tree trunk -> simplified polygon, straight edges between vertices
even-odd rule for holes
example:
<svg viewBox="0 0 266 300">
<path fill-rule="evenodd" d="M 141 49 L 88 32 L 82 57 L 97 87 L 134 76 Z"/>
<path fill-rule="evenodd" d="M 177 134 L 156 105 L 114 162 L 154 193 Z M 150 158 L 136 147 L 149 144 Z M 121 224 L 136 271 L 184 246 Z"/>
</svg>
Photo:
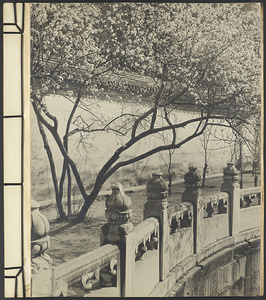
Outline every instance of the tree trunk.
<svg viewBox="0 0 266 300">
<path fill-rule="evenodd" d="M 68 215 L 69 217 L 72 213 L 71 208 L 71 193 L 72 187 L 71 176 L 71 172 L 68 164 L 67 169 L 67 176 L 68 180 L 67 195 L 67 201 L 68 211 Z"/>
<path fill-rule="evenodd" d="M 205 186 L 206 176 L 208 165 L 205 161 L 205 164 L 203 169 L 203 173 L 202 188 L 206 187 Z"/>
<path fill-rule="evenodd" d="M 254 186 L 257 187 L 258 186 L 258 182 L 257 167 L 257 162 L 255 161 L 253 161 L 253 170 L 254 182 Z"/>
<path fill-rule="evenodd" d="M 169 179 L 168 190 L 168 194 L 171 195 L 172 195 L 172 175 L 173 174 L 169 173 Z"/>
<path fill-rule="evenodd" d="M 58 194 L 56 198 L 56 203 L 59 214 L 59 220 L 66 220 L 67 218 L 62 205 L 62 196 L 61 198 Z"/>
<path fill-rule="evenodd" d="M 168 194 L 171 195 L 172 195 L 172 175 L 171 171 L 172 163 L 172 153 L 170 149 L 169 152 L 169 159 L 168 174 L 169 179 L 168 190 Z"/>
<path fill-rule="evenodd" d="M 55 193 L 56 203 L 58 209 L 59 215 L 59 219 L 64 220 L 66 219 L 66 215 L 63 208 L 62 203 L 62 195 L 58 190 L 58 183 L 56 174 L 56 170 L 55 166 L 51 149 L 48 142 L 46 134 L 43 127 L 42 123 L 38 120 L 38 125 L 40 133 L 41 134 L 44 146 L 44 148 L 46 151 L 48 159 L 50 166 Z"/>
<path fill-rule="evenodd" d="M 240 187 L 242 190 L 243 186 L 243 167 L 242 163 L 243 165 L 242 158 L 242 141 L 240 141 Z"/>
<path fill-rule="evenodd" d="M 83 221 L 85 217 L 88 210 L 92 204 L 96 199 L 100 190 L 100 188 L 95 189 L 97 190 L 94 189 L 90 195 L 85 199 L 84 199 L 85 201 L 82 207 L 77 216 L 76 221 L 77 223 Z"/>
</svg>

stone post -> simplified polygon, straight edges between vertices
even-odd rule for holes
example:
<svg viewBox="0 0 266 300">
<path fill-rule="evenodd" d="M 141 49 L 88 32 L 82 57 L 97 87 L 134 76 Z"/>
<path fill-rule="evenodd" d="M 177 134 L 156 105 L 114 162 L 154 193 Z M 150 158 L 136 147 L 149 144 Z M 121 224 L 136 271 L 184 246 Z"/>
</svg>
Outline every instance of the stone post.
<svg viewBox="0 0 266 300">
<path fill-rule="evenodd" d="M 160 276 L 160 280 L 164 280 L 166 276 L 169 272 L 169 257 L 168 248 L 169 241 L 168 243 L 170 228 L 168 218 L 168 212 L 167 189 L 167 185 L 163 178 L 162 179 L 162 174 L 158 172 L 154 172 L 151 179 L 147 183 L 146 189 L 147 201 L 144 206 L 144 220 L 150 217 L 154 217 L 158 219 L 160 224 L 159 241 Z"/>
<path fill-rule="evenodd" d="M 184 175 L 185 185 L 185 190 L 182 196 L 182 202 L 191 202 L 193 205 L 193 234 L 194 252 L 195 254 L 199 252 L 203 247 L 203 199 L 202 199 L 200 186 L 201 176 L 199 172 L 197 171 L 197 167 L 193 166 L 189 166 L 189 172 Z"/>
<path fill-rule="evenodd" d="M 50 236 L 48 235 L 50 228 L 49 222 L 46 216 L 39 211 L 40 206 L 38 202 L 31 200 L 31 262 L 32 284 L 32 297 L 40 297 L 51 296 L 53 288 L 52 285 L 52 277 L 53 271 L 52 264 L 52 260 L 46 251 L 50 245 Z"/>
<path fill-rule="evenodd" d="M 129 220 L 132 215 L 132 203 L 130 198 L 125 193 L 121 184 L 117 183 L 111 186 L 112 190 L 112 194 L 107 197 L 105 202 L 106 208 L 105 215 L 109 222 L 103 226 L 101 230 L 101 245 L 107 244 L 109 243 L 118 245 L 120 249 L 120 259 L 121 267 L 120 271 L 121 277 L 121 290 L 122 297 L 134 296 L 135 257 L 134 228 L 133 224 Z"/>
<path fill-rule="evenodd" d="M 224 180 L 221 187 L 221 191 L 224 192 L 228 193 L 228 212 L 229 232 L 229 236 L 233 236 L 240 232 L 240 189 L 238 177 L 238 171 L 234 165 L 233 163 L 227 163 L 227 167 L 224 169 L 223 174 L 224 172 L 223 180 Z"/>
</svg>

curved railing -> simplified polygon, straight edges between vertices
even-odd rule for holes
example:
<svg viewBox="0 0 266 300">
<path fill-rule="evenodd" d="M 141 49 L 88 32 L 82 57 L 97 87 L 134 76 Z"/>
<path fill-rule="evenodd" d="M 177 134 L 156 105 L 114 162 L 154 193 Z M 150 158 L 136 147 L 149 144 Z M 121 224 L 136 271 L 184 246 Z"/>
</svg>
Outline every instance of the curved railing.
<svg viewBox="0 0 266 300">
<path fill-rule="evenodd" d="M 161 190 L 167 186 L 157 173 L 147 186 L 149 189 L 147 193 L 148 200 L 145 204 L 144 213 L 145 220 L 135 227 L 129 221 L 132 211 L 129 197 L 123 193 L 122 185 L 115 185 L 109 206 L 106 214 L 109 218 L 109 222 L 102 227 L 102 242 L 107 244 L 97 249 L 58 266 L 33 275 L 33 296 L 83 296 L 87 297 L 134 296 L 144 297 L 149 296 L 165 296 L 175 283 L 190 270 L 196 266 L 203 265 L 220 252 L 259 236 L 261 229 L 261 191 L 260 187 L 240 189 L 237 180 L 237 172 L 230 163 L 224 172 L 224 181 L 221 188 L 221 192 L 206 198 L 202 198 L 197 174 L 192 167 L 185 181 L 186 188 L 181 200 L 179 198 L 175 207 L 170 209 L 167 201 L 166 192 Z M 126 211 L 124 204 L 120 207 L 121 199 L 127 202 L 128 208 Z M 38 281 L 41 288 L 36 290 Z"/>
</svg>

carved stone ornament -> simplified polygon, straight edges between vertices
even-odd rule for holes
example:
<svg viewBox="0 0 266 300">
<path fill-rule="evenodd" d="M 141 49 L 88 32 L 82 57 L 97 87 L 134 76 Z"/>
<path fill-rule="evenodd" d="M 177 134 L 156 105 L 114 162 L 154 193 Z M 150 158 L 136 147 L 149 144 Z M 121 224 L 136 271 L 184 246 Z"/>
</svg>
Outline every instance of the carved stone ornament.
<svg viewBox="0 0 266 300">
<path fill-rule="evenodd" d="M 108 220 L 110 223 L 119 224 L 125 223 L 129 220 L 132 215 L 132 202 L 129 196 L 126 195 L 121 184 L 119 183 L 115 183 L 117 184 L 112 185 L 112 194 L 107 197 L 106 200 L 105 205 L 106 203 L 106 208 L 105 215 Z"/>
<path fill-rule="evenodd" d="M 170 228 L 170 234 L 177 232 L 177 229 L 180 228 L 181 223 L 181 219 L 176 216 L 175 216 L 171 219 Z"/>
<path fill-rule="evenodd" d="M 117 278 L 117 258 L 113 257 L 112 257 L 109 263 L 109 266 L 105 268 L 100 271 L 101 282 L 103 286 L 109 287 L 112 286 L 116 286 Z"/>
<path fill-rule="evenodd" d="M 52 264 L 52 259 L 45 252 L 50 245 L 50 238 L 48 234 L 50 227 L 49 222 L 46 216 L 39 211 L 40 204 L 32 199 L 31 204 L 31 241 L 32 273 L 36 273 L 42 270 L 51 268 Z"/>
<path fill-rule="evenodd" d="M 31 273 L 34 274 L 41 272 L 39 271 L 50 269 L 52 266 L 53 261 L 47 253 L 44 253 L 40 255 L 33 258 L 32 257 L 31 264 Z"/>
<path fill-rule="evenodd" d="M 49 222 L 46 216 L 39 211 L 39 207 L 40 207 L 39 203 L 33 200 L 31 200 L 31 238 L 32 240 L 36 240 L 44 237 L 47 236 L 48 232 L 49 232 L 50 228 Z"/>
<path fill-rule="evenodd" d="M 121 184 L 117 183 L 112 185 L 112 194 L 107 197 L 105 203 L 106 207 L 105 215 L 109 222 L 103 226 L 102 226 L 101 230 L 103 237 L 103 244 L 110 243 L 116 243 L 120 241 L 123 237 L 131 232 L 134 228 L 133 224 L 128 221 L 132 215 L 132 202 L 129 196 L 126 195 Z"/>
<path fill-rule="evenodd" d="M 148 181 L 146 187 L 146 193 L 147 199 L 148 201 L 144 204 L 146 210 L 162 210 L 167 208 L 168 207 L 167 194 L 168 196 L 167 188 L 167 184 L 163 178 L 162 179 L 162 174 L 159 172 L 154 172 L 153 174 L 152 172 L 152 176 Z"/>
<path fill-rule="evenodd" d="M 158 237 L 154 236 L 153 236 L 150 241 L 147 242 L 146 245 L 148 249 L 149 250 L 153 250 L 158 248 Z"/>
<path fill-rule="evenodd" d="M 238 173 L 239 173 L 237 169 L 234 165 L 234 163 L 227 163 L 227 167 L 225 168 L 223 172 L 224 174 L 224 181 L 238 181 Z"/>
<path fill-rule="evenodd" d="M 119 236 L 123 237 L 123 236 L 127 235 L 134 230 L 134 225 L 130 222 L 128 222 L 128 223 L 120 225 L 118 228 L 118 230 Z"/>
<path fill-rule="evenodd" d="M 152 178 L 148 180 L 146 187 L 148 193 L 149 192 L 150 192 L 158 194 L 162 193 L 167 191 L 167 184 L 163 178 L 162 179 L 162 174 L 159 172 L 156 172 L 152 173 Z"/>
<path fill-rule="evenodd" d="M 214 213 L 214 204 L 213 202 L 209 202 L 206 204 L 206 208 L 205 209 L 207 213 L 208 217 L 213 217 Z"/>
<path fill-rule="evenodd" d="M 143 260 L 143 254 L 147 252 L 148 249 L 146 245 L 145 247 L 142 243 L 140 246 L 139 244 L 138 250 L 135 254 L 135 258 L 136 262 L 138 260 Z"/>
<path fill-rule="evenodd" d="M 62 280 L 57 280 L 56 282 L 55 291 L 55 295 L 54 293 L 53 297 L 67 297 L 68 293 L 68 289 L 69 289 L 67 282 L 61 279 Z"/>
<path fill-rule="evenodd" d="M 222 214 L 227 213 L 227 201 L 223 199 L 221 199 L 220 201 L 219 199 L 218 208 L 218 214 Z"/>
<path fill-rule="evenodd" d="M 150 210 L 158 210 L 156 211 L 166 209 L 168 207 L 168 203 L 167 199 L 164 199 L 158 202 L 158 200 L 152 200 L 148 199 L 148 200 L 144 205 L 145 209 Z"/>
<path fill-rule="evenodd" d="M 189 171 L 184 175 L 185 185 L 188 188 L 199 188 L 200 186 L 201 176 L 199 172 L 198 170 L 197 172 L 197 167 L 195 166 L 190 166 L 189 169 Z"/>
<path fill-rule="evenodd" d="M 192 210 L 188 210 L 190 211 L 185 212 L 183 216 L 183 219 L 181 219 L 181 227 L 191 227 L 192 217 Z"/>
<path fill-rule="evenodd" d="M 90 290 L 99 286 L 100 273 L 100 269 L 99 266 L 97 266 L 94 271 L 89 272 L 85 272 L 81 277 L 81 281 L 82 285 L 85 290 Z"/>
</svg>

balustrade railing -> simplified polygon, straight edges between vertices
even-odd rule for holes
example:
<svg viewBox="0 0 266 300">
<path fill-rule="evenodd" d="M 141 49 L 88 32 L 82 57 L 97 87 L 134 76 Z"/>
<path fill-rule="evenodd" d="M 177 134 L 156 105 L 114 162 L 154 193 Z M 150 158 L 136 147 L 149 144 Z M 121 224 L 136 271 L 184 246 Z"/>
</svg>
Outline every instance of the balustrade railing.
<svg viewBox="0 0 266 300">
<path fill-rule="evenodd" d="M 33 203 L 33 211 L 35 219 L 40 217 L 45 226 L 41 234 L 32 236 L 32 244 L 33 296 L 83 296 L 87 297 L 110 296 L 149 296 L 166 279 L 170 271 L 180 265 L 182 270 L 188 270 L 190 266 L 229 245 L 242 239 L 238 237 L 244 232 L 244 238 L 254 237 L 254 229 L 259 228 L 261 211 L 261 191 L 259 187 L 240 189 L 238 181 L 238 171 L 230 162 L 224 170 L 224 180 L 221 188 L 221 192 L 204 199 L 201 195 L 200 184 L 200 175 L 195 167 L 190 167 L 188 173 L 184 176 L 185 182 L 185 189 L 181 201 L 177 200 L 175 207 L 171 209 L 168 207 L 167 194 L 167 185 L 160 173 L 153 173 L 152 177 L 147 184 L 147 201 L 144 207 L 144 221 L 134 227 L 130 220 L 132 213 L 132 205 L 130 197 L 125 194 L 121 184 L 112 185 L 112 194 L 106 198 L 106 217 L 108 221 L 102 228 L 101 235 L 101 247 L 95 250 L 55 267 L 51 267 L 51 261 L 45 250 L 49 247 L 49 226 L 38 210 L 38 205 Z M 36 228 L 32 228 L 32 232 L 39 232 Z M 225 245 L 220 241 L 227 239 Z M 189 263 L 184 263 L 190 258 Z M 181 272 L 178 276 L 182 276 Z"/>
<path fill-rule="evenodd" d="M 61 264 L 54 268 L 53 275 L 53 283 L 54 287 L 53 296 L 57 297 L 61 295 L 65 296 L 86 297 L 94 297 L 95 291 L 105 287 L 114 287 L 108 290 L 109 296 L 120 296 L 120 276 L 119 272 L 120 268 L 120 252 L 118 246 L 109 244 L 101 247 L 86 254 L 80 256 L 70 261 Z"/>
</svg>

